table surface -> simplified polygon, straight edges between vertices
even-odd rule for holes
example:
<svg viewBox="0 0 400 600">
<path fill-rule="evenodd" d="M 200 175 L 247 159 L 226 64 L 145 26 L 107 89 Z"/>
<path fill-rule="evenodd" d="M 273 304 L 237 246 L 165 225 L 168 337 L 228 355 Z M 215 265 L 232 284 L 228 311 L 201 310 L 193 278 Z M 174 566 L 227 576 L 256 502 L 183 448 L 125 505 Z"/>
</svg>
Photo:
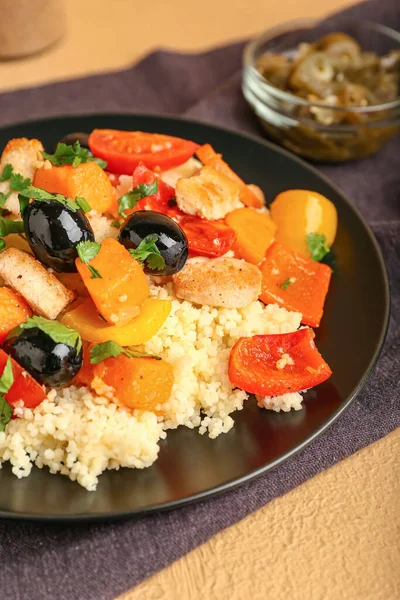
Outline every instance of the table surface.
<svg viewBox="0 0 400 600">
<path fill-rule="evenodd" d="M 122 596 L 119 600 L 204 600 L 242 600 L 249 592 L 254 600 L 393 600 L 400 597 L 400 476 L 400 429 L 328 470 L 217 535 L 208 542 Z M 156 47 L 196 52 L 232 40 L 253 36 L 260 30 L 290 19 L 321 16 L 351 4 L 349 0 L 290 0 L 275 3 L 259 0 L 231 2 L 227 0 L 202 0 L 200 5 L 182 0 L 150 0 L 143 4 L 130 0 L 115 0 L 112 4 L 107 0 L 68 0 L 66 7 L 67 35 L 45 53 L 16 61 L 0 62 L 0 91 L 125 67 Z"/>
</svg>

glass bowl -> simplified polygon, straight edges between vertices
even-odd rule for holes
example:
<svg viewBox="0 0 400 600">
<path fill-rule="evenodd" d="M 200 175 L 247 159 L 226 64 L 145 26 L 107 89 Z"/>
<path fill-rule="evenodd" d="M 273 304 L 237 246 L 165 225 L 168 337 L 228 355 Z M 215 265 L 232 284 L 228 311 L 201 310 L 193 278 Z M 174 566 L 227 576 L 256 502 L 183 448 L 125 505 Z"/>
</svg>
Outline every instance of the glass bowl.
<svg viewBox="0 0 400 600">
<path fill-rule="evenodd" d="M 384 55 L 391 51 L 400 49 L 400 33 L 377 23 L 347 19 L 335 18 L 328 21 L 302 20 L 293 21 L 269 30 L 248 44 L 245 49 L 242 86 L 244 97 L 250 105 L 270 138 L 294 153 L 313 160 L 327 162 L 339 162 L 366 157 L 376 152 L 389 140 L 397 135 L 400 129 L 400 96 L 393 101 L 383 104 L 368 106 L 346 106 L 345 112 L 351 115 L 351 123 L 334 124 L 341 119 L 338 110 L 343 114 L 343 107 L 334 106 L 313 102 L 277 88 L 270 84 L 258 71 L 255 66 L 258 59 L 266 53 L 291 55 L 301 42 L 313 43 L 327 33 L 342 32 L 349 34 L 358 41 L 363 51 L 372 51 L 379 55 Z M 319 121 L 310 118 L 319 113 Z"/>
</svg>

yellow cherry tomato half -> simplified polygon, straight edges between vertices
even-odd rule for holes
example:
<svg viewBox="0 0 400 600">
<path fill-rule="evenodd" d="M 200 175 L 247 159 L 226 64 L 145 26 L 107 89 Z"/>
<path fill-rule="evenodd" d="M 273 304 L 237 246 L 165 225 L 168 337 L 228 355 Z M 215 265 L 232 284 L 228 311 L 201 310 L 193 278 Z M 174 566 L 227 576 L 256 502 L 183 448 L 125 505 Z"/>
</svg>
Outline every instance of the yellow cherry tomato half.
<svg viewBox="0 0 400 600">
<path fill-rule="evenodd" d="M 274 238 L 290 248 L 309 258 L 311 255 L 307 247 L 307 235 L 311 233 L 325 234 L 326 242 L 329 247 L 333 244 L 337 229 L 337 212 L 333 203 L 324 196 L 316 192 L 305 190 L 287 190 L 277 196 L 270 206 L 270 214 L 277 228 Z"/>
</svg>

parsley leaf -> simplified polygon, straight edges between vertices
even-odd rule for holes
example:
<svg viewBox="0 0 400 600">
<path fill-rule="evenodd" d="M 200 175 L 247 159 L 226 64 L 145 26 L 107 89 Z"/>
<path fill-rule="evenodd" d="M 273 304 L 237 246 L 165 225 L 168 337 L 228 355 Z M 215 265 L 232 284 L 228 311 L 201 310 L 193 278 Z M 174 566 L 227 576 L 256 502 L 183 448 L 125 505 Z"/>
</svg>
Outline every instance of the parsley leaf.
<svg viewBox="0 0 400 600">
<path fill-rule="evenodd" d="M 87 200 L 84 198 L 80 197 L 76 197 L 75 200 L 76 203 L 82 211 L 84 213 L 90 212 L 91 211 L 91 207 Z"/>
<path fill-rule="evenodd" d="M 2 182 L 10 180 L 10 191 L 7 195 L 8 198 L 12 191 L 21 191 L 32 183 L 30 178 L 24 178 L 23 175 L 14 172 L 13 166 L 11 164 L 7 164 L 4 168 L 2 173 L 0 177 L 0 182 Z"/>
<path fill-rule="evenodd" d="M 286 290 L 292 283 L 292 282 L 291 278 L 287 278 L 280 286 L 280 287 L 282 290 Z"/>
<path fill-rule="evenodd" d="M 106 342 L 97 344 L 90 349 L 90 364 L 97 364 L 106 359 L 111 357 L 115 358 L 123 354 L 129 358 L 140 358 L 144 357 L 153 358 L 157 360 L 161 360 L 161 357 L 143 352 L 131 347 L 124 348 L 112 340 Z"/>
<path fill-rule="evenodd" d="M 11 164 L 7 164 L 4 168 L 2 173 L 0 177 L 0 182 L 6 181 L 10 179 L 13 173 L 13 167 Z"/>
<path fill-rule="evenodd" d="M 12 233 L 16 233 L 19 234 L 24 232 L 24 225 L 22 221 L 14 221 L 0 216 L 0 237 L 4 237 Z"/>
<path fill-rule="evenodd" d="M 330 251 L 330 247 L 326 243 L 326 238 L 325 234 L 320 234 L 315 232 L 307 235 L 306 238 L 307 247 L 310 253 L 313 260 L 318 262 L 322 260 L 326 254 Z"/>
<path fill-rule="evenodd" d="M 102 247 L 98 242 L 85 241 L 79 243 L 76 247 L 79 257 L 83 263 L 87 263 L 91 260 L 96 257 Z"/>
<path fill-rule="evenodd" d="M 29 199 L 46 202 L 56 201 L 63 204 L 74 212 L 81 210 L 84 212 L 88 212 L 91 208 L 88 202 L 82 198 L 78 198 L 75 200 L 71 199 L 60 194 L 53 194 L 39 188 L 30 185 L 22 190 L 20 192 L 18 196 L 21 215 L 23 215 L 29 203 Z"/>
<path fill-rule="evenodd" d="M 0 192 L 0 208 L 4 207 L 6 201 L 10 196 L 12 192 L 11 189 L 9 192 L 5 193 Z"/>
<path fill-rule="evenodd" d="M 22 329 L 27 329 L 38 328 L 45 333 L 56 343 L 62 343 L 76 349 L 77 353 L 79 353 L 82 347 L 81 335 L 76 331 L 68 327 L 57 321 L 49 320 L 43 317 L 38 316 L 34 316 L 29 318 L 19 326 Z"/>
<path fill-rule="evenodd" d="M 137 190 L 140 194 L 142 198 L 152 195 L 158 192 L 158 181 L 156 178 L 155 180 L 152 184 L 148 184 L 142 183 L 137 185 L 133 190 Z"/>
<path fill-rule="evenodd" d="M 144 198 L 154 194 L 158 192 L 158 181 L 157 179 L 151 184 L 147 184 L 143 183 L 138 185 L 129 192 L 118 199 L 118 203 L 119 207 L 118 214 L 125 218 L 127 217 L 125 210 L 134 208 L 139 201 Z"/>
<path fill-rule="evenodd" d="M 27 178 L 24 178 L 21 174 L 15 173 L 13 173 L 10 179 L 10 190 L 15 191 L 21 191 L 25 189 L 27 187 L 31 185 L 31 179 Z"/>
<path fill-rule="evenodd" d="M 13 411 L 11 406 L 7 401 L 4 396 L 0 394 L 0 432 L 6 431 L 5 430 L 6 426 L 10 421 L 12 417 L 12 413 Z"/>
<path fill-rule="evenodd" d="M 94 267 L 90 265 L 87 265 L 89 272 L 90 270 L 91 275 L 91 279 L 102 278 L 102 277 L 99 271 Z"/>
<path fill-rule="evenodd" d="M 165 267 L 165 261 L 156 245 L 159 238 L 158 234 L 150 234 L 144 238 L 136 249 L 129 249 L 131 256 L 143 264 L 146 262 L 146 265 L 149 269 L 162 271 Z"/>
<path fill-rule="evenodd" d="M 81 147 L 79 141 L 76 141 L 72 146 L 64 143 L 59 143 L 54 154 L 49 154 L 45 152 L 41 152 L 43 158 L 50 161 L 55 166 L 61 166 L 71 164 L 75 169 L 80 163 L 95 162 L 104 169 L 107 165 L 106 162 L 96 157 L 92 157 L 87 149 Z"/>
<path fill-rule="evenodd" d="M 11 359 L 10 356 L 7 360 L 6 365 L 2 374 L 0 377 L 0 394 L 6 394 L 9 390 L 14 382 L 14 378 L 13 376 Z"/>
<path fill-rule="evenodd" d="M 4 395 L 9 391 L 14 382 L 14 376 L 13 376 L 11 359 L 10 356 L 7 360 L 6 365 L 0 378 L 0 432 L 4 431 L 6 426 L 10 421 L 12 417 L 12 408 L 10 404 L 6 400 Z"/>
<path fill-rule="evenodd" d="M 6 246 L 6 244 L 4 240 L 0 238 L 0 250 L 4 249 Z"/>
<path fill-rule="evenodd" d="M 333 272 L 337 271 L 336 259 L 336 255 L 331 249 L 323 258 L 321 262 L 327 265 L 331 268 Z"/>
<path fill-rule="evenodd" d="M 100 244 L 96 242 L 84 241 L 86 242 L 80 242 L 76 247 L 78 255 L 82 262 L 86 264 L 91 274 L 92 279 L 98 278 L 102 278 L 102 277 L 98 270 L 92 266 L 88 264 L 90 260 L 96 257 L 101 248 Z"/>
</svg>

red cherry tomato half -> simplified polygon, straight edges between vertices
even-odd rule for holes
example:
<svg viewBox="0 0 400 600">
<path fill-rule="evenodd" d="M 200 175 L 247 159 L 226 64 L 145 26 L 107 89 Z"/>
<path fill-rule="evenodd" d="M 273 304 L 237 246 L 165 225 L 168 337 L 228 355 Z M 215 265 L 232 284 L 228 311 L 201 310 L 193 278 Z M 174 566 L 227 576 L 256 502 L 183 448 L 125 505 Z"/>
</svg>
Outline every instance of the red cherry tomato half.
<svg viewBox="0 0 400 600">
<path fill-rule="evenodd" d="M 14 406 L 16 402 L 23 400 L 25 407 L 29 408 L 33 408 L 37 406 L 47 397 L 43 387 L 35 380 L 13 359 L 11 359 L 14 381 L 8 392 L 5 394 L 5 398 L 9 403 L 10 405 Z M 2 350 L 0 350 L 0 375 L 2 374 L 5 368 L 9 355 Z"/>
<path fill-rule="evenodd" d="M 89 147 L 94 155 L 106 161 L 108 170 L 117 174 L 131 174 L 139 163 L 143 162 L 145 166 L 151 169 L 158 167 L 163 171 L 180 165 L 187 161 L 195 152 L 199 145 L 191 141 L 167 135 L 135 131 L 126 131 L 103 129 L 94 129 L 89 138 Z"/>
<path fill-rule="evenodd" d="M 315 335 L 312 329 L 304 328 L 291 333 L 263 335 L 241 338 L 236 342 L 231 351 L 229 363 L 229 378 L 232 384 L 248 392 L 265 396 L 274 396 L 292 392 L 298 392 L 314 386 L 328 379 L 332 373 L 331 369 L 321 356 L 316 347 L 313 339 Z M 278 361 L 283 360 L 283 364 Z"/>
<path fill-rule="evenodd" d="M 134 210 L 151 210 L 165 214 L 168 214 L 169 206 L 169 202 L 175 195 L 174 189 L 160 179 L 158 179 L 158 191 L 155 193 L 140 200 Z M 154 182 L 156 178 L 153 172 L 148 169 L 142 162 L 136 168 L 133 174 L 133 188 L 143 183 L 150 185 Z"/>
<path fill-rule="evenodd" d="M 236 235 L 233 229 L 223 224 L 216 221 L 211 221 L 194 216 L 186 215 L 176 215 L 175 219 L 184 231 L 188 240 L 189 249 L 189 253 L 193 255 L 203 256 L 213 258 L 222 256 L 232 248 L 236 240 Z M 169 216 L 173 217 L 170 210 Z"/>
</svg>

